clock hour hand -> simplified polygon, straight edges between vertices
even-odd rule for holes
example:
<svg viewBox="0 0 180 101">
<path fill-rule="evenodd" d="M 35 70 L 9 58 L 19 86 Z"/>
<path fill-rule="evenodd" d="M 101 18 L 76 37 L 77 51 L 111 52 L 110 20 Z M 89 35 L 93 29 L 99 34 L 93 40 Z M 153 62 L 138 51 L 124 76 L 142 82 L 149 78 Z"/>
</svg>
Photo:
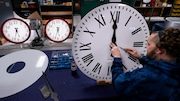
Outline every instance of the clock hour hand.
<svg viewBox="0 0 180 101">
<path fill-rule="evenodd" d="M 113 33 L 112 40 L 111 41 L 116 45 L 117 45 L 116 42 L 116 30 L 117 28 L 116 19 L 114 20 L 113 18 L 114 25 L 113 23 L 112 29 L 113 27 Z"/>
<path fill-rule="evenodd" d="M 55 37 L 56 39 L 58 35 L 59 37 L 59 29 L 61 28 L 57 27 L 56 26 L 57 31 L 56 32 Z"/>
<path fill-rule="evenodd" d="M 18 33 L 18 28 L 15 28 L 15 32 Z"/>
<path fill-rule="evenodd" d="M 57 28 L 57 33 L 59 33 L 59 27 L 55 27 Z"/>
<path fill-rule="evenodd" d="M 15 39 L 17 35 L 19 38 L 20 36 L 18 33 L 18 28 L 15 28 Z"/>
</svg>

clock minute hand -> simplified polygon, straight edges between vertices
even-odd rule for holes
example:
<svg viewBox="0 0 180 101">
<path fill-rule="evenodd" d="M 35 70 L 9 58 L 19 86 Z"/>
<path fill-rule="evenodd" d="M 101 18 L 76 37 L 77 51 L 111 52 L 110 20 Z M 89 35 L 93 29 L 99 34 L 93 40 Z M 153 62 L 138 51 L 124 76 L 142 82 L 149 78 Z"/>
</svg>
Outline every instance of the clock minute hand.
<svg viewBox="0 0 180 101">
<path fill-rule="evenodd" d="M 17 39 L 21 36 L 20 35 L 18 32 L 18 28 L 15 28 L 15 35 L 14 40 L 19 40 Z"/>
<path fill-rule="evenodd" d="M 116 42 L 116 31 L 117 27 L 116 20 L 117 19 L 113 20 L 114 23 L 112 27 L 113 28 L 113 32 L 112 41 L 115 45 L 117 45 Z"/>
</svg>

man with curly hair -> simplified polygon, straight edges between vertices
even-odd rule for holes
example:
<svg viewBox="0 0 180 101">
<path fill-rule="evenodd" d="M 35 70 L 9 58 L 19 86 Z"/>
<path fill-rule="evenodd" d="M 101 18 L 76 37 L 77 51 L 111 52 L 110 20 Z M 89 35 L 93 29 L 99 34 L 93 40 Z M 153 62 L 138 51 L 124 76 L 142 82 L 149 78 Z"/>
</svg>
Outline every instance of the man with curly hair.
<svg viewBox="0 0 180 101">
<path fill-rule="evenodd" d="M 127 72 L 125 73 L 123 72 L 122 61 L 120 51 L 116 45 L 112 43 L 110 45 L 112 49 L 111 50 L 112 55 L 114 58 L 113 64 L 111 69 L 112 75 L 112 82 L 116 91 L 119 92 L 121 100 L 119 101 L 180 101 L 180 64 L 179 60 L 180 56 L 180 30 L 172 28 L 167 28 L 166 30 L 153 32 L 149 37 L 147 41 L 148 43 L 146 47 L 147 51 L 147 55 L 145 56 L 144 56 L 137 52 L 137 50 L 132 48 L 126 48 L 125 50 L 130 54 L 138 58 L 143 66 L 143 68 L 138 68 L 131 72 Z"/>
</svg>

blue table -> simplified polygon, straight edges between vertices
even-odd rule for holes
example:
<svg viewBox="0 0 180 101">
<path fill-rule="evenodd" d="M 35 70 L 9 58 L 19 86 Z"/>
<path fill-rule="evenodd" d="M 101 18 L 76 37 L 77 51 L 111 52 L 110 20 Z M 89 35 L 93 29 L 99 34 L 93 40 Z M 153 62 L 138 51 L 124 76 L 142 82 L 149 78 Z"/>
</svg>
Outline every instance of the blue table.
<svg viewBox="0 0 180 101">
<path fill-rule="evenodd" d="M 93 80 L 85 75 L 78 69 L 77 68 L 77 73 L 74 77 L 71 73 L 71 70 L 69 69 L 57 69 L 55 70 L 47 69 L 45 73 L 47 74 L 47 77 L 55 91 L 56 92 L 58 93 L 59 100 L 62 101 L 94 101 L 99 100 L 97 101 L 105 100 L 114 101 L 119 99 L 118 95 L 115 91 L 112 85 L 97 85 L 96 81 L 94 80 Z M 5 98 L 1 98 L 0 101 L 54 101 L 49 97 L 46 99 L 44 99 L 40 91 L 40 87 L 41 87 L 46 83 L 44 78 L 42 77 L 39 79 L 33 84 L 31 86 L 20 92 L 11 96 Z M 44 51 L 50 59 L 52 52 L 53 51 L 47 50 L 49 51 Z"/>
</svg>

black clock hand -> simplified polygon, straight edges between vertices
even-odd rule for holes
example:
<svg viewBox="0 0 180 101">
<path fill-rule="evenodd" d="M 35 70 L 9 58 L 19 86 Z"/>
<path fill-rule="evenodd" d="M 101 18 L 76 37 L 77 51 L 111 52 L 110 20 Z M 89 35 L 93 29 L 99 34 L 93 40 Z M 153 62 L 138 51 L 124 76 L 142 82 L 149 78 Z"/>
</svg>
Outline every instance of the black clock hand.
<svg viewBox="0 0 180 101">
<path fill-rule="evenodd" d="M 56 27 L 57 29 L 56 37 L 58 35 L 59 31 L 59 27 Z"/>
<path fill-rule="evenodd" d="M 57 27 L 57 33 L 59 33 L 59 27 Z"/>
<path fill-rule="evenodd" d="M 116 42 L 116 30 L 117 28 L 116 19 L 114 20 L 113 18 L 114 25 L 113 23 L 112 29 L 113 27 L 113 31 L 112 42 L 116 45 L 117 45 Z"/>
<path fill-rule="evenodd" d="M 15 37 L 16 39 L 16 35 L 18 34 L 18 28 L 15 28 Z"/>
<path fill-rule="evenodd" d="M 116 40 L 116 30 L 117 28 L 116 19 L 114 20 L 112 16 L 113 22 L 113 27 L 112 25 L 113 31 L 113 35 L 111 40 L 113 44 L 114 43 L 117 47 Z M 111 57 L 114 57 L 112 55 L 111 53 Z"/>
<path fill-rule="evenodd" d="M 18 33 L 18 28 L 15 28 L 16 33 Z"/>
<path fill-rule="evenodd" d="M 51 98 L 55 101 L 59 101 L 58 96 L 58 95 L 54 90 L 46 76 L 46 75 L 43 71 L 43 77 L 45 78 L 46 82 L 47 85 L 49 90 L 50 90 Z"/>
</svg>

